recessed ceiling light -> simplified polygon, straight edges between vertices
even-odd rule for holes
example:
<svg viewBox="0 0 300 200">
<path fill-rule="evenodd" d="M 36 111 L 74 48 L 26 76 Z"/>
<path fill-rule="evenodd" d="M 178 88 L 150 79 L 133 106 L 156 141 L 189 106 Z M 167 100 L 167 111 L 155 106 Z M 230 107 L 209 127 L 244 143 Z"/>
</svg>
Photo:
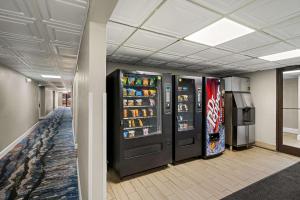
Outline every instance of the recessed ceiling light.
<svg viewBox="0 0 300 200">
<path fill-rule="evenodd" d="M 224 18 L 220 20 L 196 32 L 186 37 L 185 39 L 188 40 L 199 43 L 211 46 L 215 46 L 248 34 L 253 32 L 256 31 L 252 29 L 240 24 L 226 18 Z"/>
<path fill-rule="evenodd" d="M 47 78 L 60 79 L 61 77 L 62 76 L 52 75 L 40 75 L 44 78 Z"/>
<path fill-rule="evenodd" d="M 291 71 L 285 71 L 282 73 L 286 74 L 289 74 L 300 73 L 300 70 L 293 70 Z"/>
<path fill-rule="evenodd" d="M 287 51 L 279 53 L 269 55 L 260 57 L 258 58 L 263 59 L 269 61 L 275 61 L 288 59 L 298 57 L 300 57 L 300 49 L 296 49 L 296 50 Z"/>
</svg>

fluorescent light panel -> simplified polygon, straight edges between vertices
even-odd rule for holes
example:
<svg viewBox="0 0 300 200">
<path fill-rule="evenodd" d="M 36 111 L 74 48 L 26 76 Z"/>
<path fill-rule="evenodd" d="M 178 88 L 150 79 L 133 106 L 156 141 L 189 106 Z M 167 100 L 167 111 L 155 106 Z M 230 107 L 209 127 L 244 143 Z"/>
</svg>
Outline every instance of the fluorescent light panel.
<svg viewBox="0 0 300 200">
<path fill-rule="evenodd" d="M 185 39 L 191 41 L 211 46 L 215 46 L 229 41 L 248 34 L 253 32 L 256 31 L 252 29 L 235 22 L 226 18 L 224 18 L 220 20 L 196 32 L 186 37 Z"/>
<path fill-rule="evenodd" d="M 294 70 L 290 71 L 284 71 L 283 74 L 289 74 L 300 73 L 300 70 Z"/>
<path fill-rule="evenodd" d="M 49 78 L 56 79 L 60 79 L 61 77 L 62 76 L 52 75 L 40 75 L 44 78 Z"/>
<path fill-rule="evenodd" d="M 289 51 L 273 54 L 269 55 L 260 57 L 258 58 L 263 59 L 269 61 L 275 61 L 288 59 L 298 57 L 300 57 L 300 49 L 296 49 L 294 50 Z"/>
</svg>

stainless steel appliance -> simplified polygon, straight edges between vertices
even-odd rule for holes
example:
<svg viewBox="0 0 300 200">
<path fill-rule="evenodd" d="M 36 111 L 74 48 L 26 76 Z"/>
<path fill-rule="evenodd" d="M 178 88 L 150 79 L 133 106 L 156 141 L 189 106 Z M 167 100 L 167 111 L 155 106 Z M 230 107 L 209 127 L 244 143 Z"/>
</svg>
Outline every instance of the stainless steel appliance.
<svg viewBox="0 0 300 200">
<path fill-rule="evenodd" d="M 224 79 L 225 81 L 225 123 L 226 141 L 226 145 L 237 147 L 247 146 L 251 145 L 255 143 L 255 108 L 252 101 L 250 91 L 250 82 L 248 78 L 228 77 Z"/>
</svg>

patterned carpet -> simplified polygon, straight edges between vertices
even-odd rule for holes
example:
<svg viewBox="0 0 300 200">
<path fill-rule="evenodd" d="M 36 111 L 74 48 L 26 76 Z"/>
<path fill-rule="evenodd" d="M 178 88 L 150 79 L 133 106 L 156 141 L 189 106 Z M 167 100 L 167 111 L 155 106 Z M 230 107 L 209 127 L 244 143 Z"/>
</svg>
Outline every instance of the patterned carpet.
<svg viewBox="0 0 300 200">
<path fill-rule="evenodd" d="M 77 156 L 74 148 L 72 128 L 72 119 L 70 109 L 66 108 L 59 108 L 45 119 L 41 121 L 37 127 L 30 135 L 17 145 L 15 146 L 13 150 L 0 160 L 0 200 L 27 199 L 66 199 L 75 200 L 79 199 L 78 188 L 76 158 Z"/>
</svg>

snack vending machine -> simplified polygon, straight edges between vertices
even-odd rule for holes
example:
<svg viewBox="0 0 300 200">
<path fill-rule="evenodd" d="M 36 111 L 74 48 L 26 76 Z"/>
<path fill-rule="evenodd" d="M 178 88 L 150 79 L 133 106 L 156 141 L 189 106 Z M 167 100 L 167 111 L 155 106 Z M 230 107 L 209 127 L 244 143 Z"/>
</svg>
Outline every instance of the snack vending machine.
<svg viewBox="0 0 300 200">
<path fill-rule="evenodd" d="M 203 151 L 204 157 L 208 157 L 220 154 L 225 150 L 225 132 L 224 109 L 224 96 L 225 92 L 224 89 L 224 85 L 220 78 L 208 78 L 204 77 L 204 83 L 203 100 L 205 101 L 204 106 L 205 104 L 203 115 L 203 129 L 204 127 L 203 136 L 203 142 L 204 140 Z"/>
<path fill-rule="evenodd" d="M 109 75 L 107 79 L 108 106 L 107 110 L 108 116 L 108 124 L 107 128 L 108 140 L 108 152 L 109 164 L 114 168 L 121 178 L 126 176 L 153 168 L 169 164 L 172 158 L 172 76 L 168 74 L 153 73 L 149 72 L 117 70 Z"/>
<path fill-rule="evenodd" d="M 202 115 L 202 77 L 184 76 L 173 76 L 173 106 L 174 110 L 173 127 L 173 163 L 185 159 L 200 156 L 202 153 Z"/>
</svg>

